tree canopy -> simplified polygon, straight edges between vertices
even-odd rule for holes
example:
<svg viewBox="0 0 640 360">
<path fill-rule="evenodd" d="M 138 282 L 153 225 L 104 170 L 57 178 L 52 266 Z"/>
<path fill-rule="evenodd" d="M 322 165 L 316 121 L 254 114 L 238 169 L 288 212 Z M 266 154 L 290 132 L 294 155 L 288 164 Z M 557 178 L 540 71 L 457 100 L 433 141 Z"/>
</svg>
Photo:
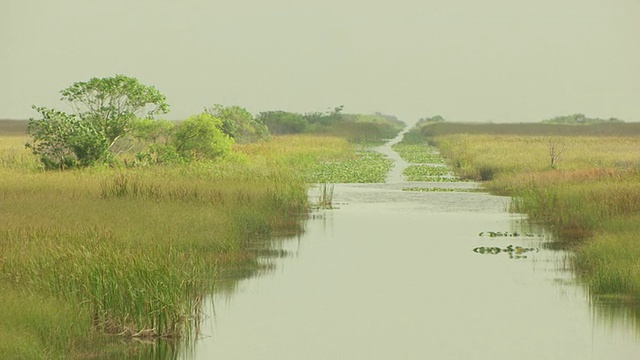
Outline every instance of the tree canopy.
<svg viewBox="0 0 640 360">
<path fill-rule="evenodd" d="M 224 106 L 216 103 L 214 106 L 206 109 L 205 112 L 217 118 L 221 121 L 221 128 L 224 133 L 239 143 L 248 143 L 269 138 L 269 131 L 266 125 L 259 119 L 254 118 L 250 112 L 244 108 L 239 106 Z"/>
<path fill-rule="evenodd" d="M 34 140 L 26 145 L 39 157 L 46 169 L 63 169 L 75 167 L 83 167 L 92 165 L 108 156 L 109 145 L 105 137 L 90 124 L 81 120 L 76 115 L 70 115 L 58 110 L 33 106 L 41 115 L 43 119 L 29 121 L 28 130 Z"/>
<path fill-rule="evenodd" d="M 102 132 L 111 146 L 121 136 L 130 131 L 132 123 L 137 117 L 152 117 L 157 114 L 166 114 L 169 110 L 169 106 L 166 101 L 166 97 L 154 87 L 141 84 L 138 79 L 121 75 L 117 75 L 113 77 L 101 78 L 93 78 L 85 82 L 76 82 L 69 87 L 61 91 L 62 100 L 69 102 L 79 118 L 92 124 L 96 129 Z"/>
<path fill-rule="evenodd" d="M 234 140 L 221 130 L 222 121 L 208 113 L 204 113 L 190 117 L 177 125 L 174 133 L 174 137 L 171 142 L 177 151 L 183 158 L 196 159 L 212 159 L 230 153 Z"/>
<path fill-rule="evenodd" d="M 111 157 L 109 151 L 118 138 L 130 132 L 135 121 L 140 116 L 150 118 L 154 115 L 168 112 L 169 108 L 165 96 L 153 87 L 141 84 L 137 79 L 121 75 L 106 78 L 93 78 L 85 82 L 77 82 L 60 92 L 62 96 L 61 100 L 68 102 L 76 113 L 71 115 L 58 110 L 34 106 L 34 109 L 40 113 L 42 119 L 29 119 L 28 132 L 32 137 L 32 141 L 26 145 L 39 156 L 46 169 L 89 166 Z"/>
</svg>

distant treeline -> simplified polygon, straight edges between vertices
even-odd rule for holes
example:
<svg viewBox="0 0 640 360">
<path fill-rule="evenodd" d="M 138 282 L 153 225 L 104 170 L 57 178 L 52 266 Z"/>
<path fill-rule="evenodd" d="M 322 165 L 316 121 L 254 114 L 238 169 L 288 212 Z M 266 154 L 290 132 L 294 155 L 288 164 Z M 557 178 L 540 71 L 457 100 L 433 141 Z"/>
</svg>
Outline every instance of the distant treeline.
<svg viewBox="0 0 640 360">
<path fill-rule="evenodd" d="M 24 120 L 16 120 L 0 119 L 0 134 L 5 135 L 25 135 L 27 130 L 28 121 Z"/>
<path fill-rule="evenodd" d="M 598 124 L 594 124 L 587 126 L 579 126 L 564 124 L 538 123 L 513 123 L 505 124 L 471 123 L 452 123 L 443 122 L 439 123 L 430 123 L 421 125 L 419 128 L 422 135 L 429 137 L 440 135 L 455 134 L 484 134 L 507 135 L 522 135 L 555 136 L 636 136 L 640 135 L 640 123 L 609 122 Z"/>
<path fill-rule="evenodd" d="M 393 137 L 406 125 L 394 116 L 377 113 L 372 115 L 356 114 L 346 114 L 342 112 L 344 106 L 339 106 L 330 111 L 306 113 L 305 114 L 283 111 L 268 111 L 259 113 L 255 118 L 261 123 L 265 124 L 271 134 L 276 135 L 308 133 L 342 136 L 354 142 L 371 141 Z"/>
<path fill-rule="evenodd" d="M 565 116 L 560 116 L 545 120 L 541 123 L 550 124 L 580 125 L 608 124 L 617 123 L 623 123 L 624 121 L 613 117 L 608 119 L 595 118 L 591 118 L 579 113 Z"/>
</svg>

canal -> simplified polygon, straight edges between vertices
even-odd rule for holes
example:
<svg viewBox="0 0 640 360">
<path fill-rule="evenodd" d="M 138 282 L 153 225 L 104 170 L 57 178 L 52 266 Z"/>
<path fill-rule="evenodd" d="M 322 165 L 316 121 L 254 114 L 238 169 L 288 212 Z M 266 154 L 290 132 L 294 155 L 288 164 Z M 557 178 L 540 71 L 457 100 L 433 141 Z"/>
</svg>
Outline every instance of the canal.
<svg viewBox="0 0 640 360">
<path fill-rule="evenodd" d="M 477 186 L 472 183 L 406 183 L 400 175 L 404 165 L 398 158 L 386 184 L 336 184 L 334 191 L 334 209 L 316 210 L 307 222 L 304 235 L 274 243 L 285 257 L 264 260 L 271 263 L 271 270 L 238 282 L 235 291 L 214 295 L 206 308 L 211 310 L 193 350 L 183 358 L 208 359 L 559 359 L 640 359 L 640 343 L 634 316 L 612 306 L 592 303 L 585 288 L 577 282 L 569 266 L 569 253 L 553 249 L 551 240 L 544 230 L 530 226 L 522 215 L 508 213 L 508 198 L 468 190 Z M 451 187 L 461 190 L 452 192 L 402 190 L 417 187 Z M 378 149 L 394 158 L 388 146 Z"/>
</svg>

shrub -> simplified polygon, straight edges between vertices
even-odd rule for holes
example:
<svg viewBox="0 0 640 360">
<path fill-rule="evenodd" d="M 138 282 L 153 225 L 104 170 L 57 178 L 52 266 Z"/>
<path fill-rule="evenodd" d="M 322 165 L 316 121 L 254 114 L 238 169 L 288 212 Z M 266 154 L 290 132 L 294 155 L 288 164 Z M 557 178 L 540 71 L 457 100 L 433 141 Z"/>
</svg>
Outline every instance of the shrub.
<svg viewBox="0 0 640 360">
<path fill-rule="evenodd" d="M 30 119 L 27 132 L 33 137 L 32 142 L 26 144 L 40 159 L 46 169 L 61 169 L 90 166 L 109 157 L 109 144 L 105 136 L 94 128 L 92 124 L 82 121 L 75 116 L 53 109 L 33 107 L 42 114 L 42 119 Z"/>
<path fill-rule="evenodd" d="M 235 141 L 221 130 L 222 125 L 222 121 L 218 118 L 206 113 L 202 113 L 191 117 L 177 125 L 175 130 L 174 137 L 171 142 L 177 153 L 184 158 L 191 159 L 212 159 L 223 156 L 231 152 L 231 146 Z"/>
</svg>

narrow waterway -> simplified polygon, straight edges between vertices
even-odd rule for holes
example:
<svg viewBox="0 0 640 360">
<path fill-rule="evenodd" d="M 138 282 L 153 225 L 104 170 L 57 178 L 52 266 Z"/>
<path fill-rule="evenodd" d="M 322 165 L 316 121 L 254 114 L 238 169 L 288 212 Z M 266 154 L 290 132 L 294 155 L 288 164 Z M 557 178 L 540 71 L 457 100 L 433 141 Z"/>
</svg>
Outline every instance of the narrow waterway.
<svg viewBox="0 0 640 360">
<path fill-rule="evenodd" d="M 399 162 L 386 184 L 337 184 L 334 191 L 335 209 L 318 211 L 307 221 L 305 235 L 276 244 L 290 256 L 269 260 L 274 266 L 272 271 L 239 282 L 234 292 L 212 296 L 210 306 L 215 311 L 201 328 L 202 335 L 186 358 L 207 359 L 560 359 L 640 359 L 640 338 L 632 319 L 591 305 L 586 290 L 577 283 L 567 265 L 567 253 L 549 249 L 548 240 L 542 230 L 530 228 L 521 216 L 507 213 L 508 199 L 477 192 L 402 192 L 405 187 L 475 187 L 469 183 L 404 183 L 401 176 L 403 162 Z M 379 150 L 394 156 L 388 146 Z M 509 236 L 486 236 L 490 232 Z"/>
</svg>

